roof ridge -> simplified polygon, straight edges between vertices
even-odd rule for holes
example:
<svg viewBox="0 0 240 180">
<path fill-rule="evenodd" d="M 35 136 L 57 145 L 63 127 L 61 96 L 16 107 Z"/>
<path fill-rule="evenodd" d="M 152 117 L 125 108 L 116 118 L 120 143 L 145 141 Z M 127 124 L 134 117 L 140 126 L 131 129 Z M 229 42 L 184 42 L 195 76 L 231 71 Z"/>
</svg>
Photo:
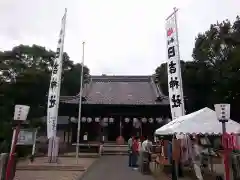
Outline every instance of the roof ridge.
<svg viewBox="0 0 240 180">
<path fill-rule="evenodd" d="M 154 76 L 91 76 L 91 83 L 84 87 L 85 94 L 85 99 L 87 100 L 82 103 L 91 104 L 126 104 L 124 105 L 131 104 L 143 104 L 141 105 L 158 104 L 167 105 L 170 103 L 165 98 L 161 96 L 161 100 L 158 99 L 159 97 L 158 93 L 160 93 L 157 88 L 155 83 L 152 80 Z M 79 99 L 79 94 L 75 97 L 76 99 L 70 100 L 68 99 L 64 102 L 69 103 L 78 103 Z"/>
<path fill-rule="evenodd" d="M 149 82 L 151 81 L 151 77 L 153 76 L 134 76 L 128 75 L 130 76 L 125 75 L 127 76 L 91 76 L 92 81 L 95 82 L 104 82 L 109 81 L 122 82 L 120 81 L 125 82 L 136 82 L 134 81 L 138 82 L 140 81 Z"/>
</svg>

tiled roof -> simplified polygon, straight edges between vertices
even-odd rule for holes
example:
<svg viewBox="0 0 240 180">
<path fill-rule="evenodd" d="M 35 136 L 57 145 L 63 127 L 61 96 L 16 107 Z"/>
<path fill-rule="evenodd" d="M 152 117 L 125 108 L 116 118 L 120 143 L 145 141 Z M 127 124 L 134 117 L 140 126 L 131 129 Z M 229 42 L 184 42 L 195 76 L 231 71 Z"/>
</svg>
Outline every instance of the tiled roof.
<svg viewBox="0 0 240 180">
<path fill-rule="evenodd" d="M 158 104 L 164 104 L 169 105 L 168 97 L 164 96 L 161 91 L 156 85 L 153 80 L 151 76 L 91 76 L 90 83 L 85 86 L 83 92 L 83 96 L 86 100 L 82 103 L 91 104 L 118 104 L 135 105 L 139 104 L 143 105 Z M 61 97 L 61 102 L 74 104 L 78 104 L 79 100 L 79 95 L 72 97 Z"/>
</svg>

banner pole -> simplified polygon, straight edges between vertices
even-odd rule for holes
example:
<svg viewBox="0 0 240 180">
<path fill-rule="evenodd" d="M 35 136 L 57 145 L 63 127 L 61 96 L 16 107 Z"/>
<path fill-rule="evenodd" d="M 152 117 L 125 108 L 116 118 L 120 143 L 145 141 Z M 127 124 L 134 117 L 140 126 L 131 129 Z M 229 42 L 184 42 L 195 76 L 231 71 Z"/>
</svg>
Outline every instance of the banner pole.
<svg viewBox="0 0 240 180">
<path fill-rule="evenodd" d="M 180 85 L 181 87 L 183 86 L 181 73 L 181 61 L 180 56 L 181 58 L 180 54 L 179 39 L 178 31 L 177 16 L 178 9 L 175 7 L 172 9 L 174 10 L 173 14 L 175 18 L 173 19 L 175 19 L 176 35 L 177 47 L 178 51 L 179 63 L 179 77 L 181 77 L 179 80 L 180 81 Z M 182 100 L 183 102 L 181 108 L 182 106 L 182 115 L 185 115 L 185 106 L 184 99 L 183 90 L 181 90 L 181 95 L 183 99 Z"/>
<path fill-rule="evenodd" d="M 85 42 L 82 43 L 83 53 L 82 57 L 81 70 L 80 85 L 79 101 L 79 105 L 78 120 L 77 135 L 76 151 L 76 160 L 78 164 L 79 153 L 79 149 L 80 137 L 81 125 L 81 121 L 82 105 L 82 101 L 83 87 L 83 83 L 84 77 L 83 79 L 84 73 L 84 50 Z"/>
<path fill-rule="evenodd" d="M 13 132 L 13 141 L 11 149 L 8 160 L 6 171 L 5 177 L 6 179 L 4 180 L 10 180 L 11 176 L 11 170 L 13 170 L 14 156 L 16 148 L 17 143 L 20 130 L 21 125 L 21 121 L 19 121 L 18 124 Z"/>
<path fill-rule="evenodd" d="M 60 97 L 61 81 L 63 60 L 64 48 L 65 29 L 66 23 L 67 9 L 65 9 L 65 12 L 62 18 L 61 23 L 61 27 L 58 40 L 56 53 L 54 58 L 55 58 L 53 62 L 52 71 L 50 82 L 48 95 L 47 112 L 47 136 L 49 140 L 48 153 L 50 163 L 51 161 L 52 163 L 53 153 L 55 150 L 54 148 L 56 147 L 53 143 L 55 143 L 55 138 L 57 134 L 57 130 L 58 112 Z M 51 141 L 52 141 L 52 145 L 50 145 Z M 52 137 L 53 141 L 51 140 L 50 140 Z"/>
</svg>

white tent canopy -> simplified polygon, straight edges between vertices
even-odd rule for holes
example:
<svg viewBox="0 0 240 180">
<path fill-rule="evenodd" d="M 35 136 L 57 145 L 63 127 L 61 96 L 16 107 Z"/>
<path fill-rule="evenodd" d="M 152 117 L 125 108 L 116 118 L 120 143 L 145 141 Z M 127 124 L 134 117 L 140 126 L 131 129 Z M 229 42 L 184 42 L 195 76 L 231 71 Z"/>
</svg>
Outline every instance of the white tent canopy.
<svg viewBox="0 0 240 180">
<path fill-rule="evenodd" d="M 176 133 L 177 134 L 222 134 L 222 123 L 219 122 L 216 115 L 216 112 L 206 107 L 200 110 L 184 116 L 178 118 L 172 121 L 158 129 L 155 132 L 156 135 L 168 135 Z M 229 120 L 226 124 L 226 131 L 229 133 L 240 133 L 240 124 L 232 120 Z"/>
</svg>

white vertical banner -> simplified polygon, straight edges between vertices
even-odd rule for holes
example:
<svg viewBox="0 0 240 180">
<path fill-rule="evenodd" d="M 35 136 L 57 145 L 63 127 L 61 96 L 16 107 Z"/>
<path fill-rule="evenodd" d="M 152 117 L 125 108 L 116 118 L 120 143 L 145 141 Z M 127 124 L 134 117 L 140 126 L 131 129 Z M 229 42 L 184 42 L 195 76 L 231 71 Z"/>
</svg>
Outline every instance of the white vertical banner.
<svg viewBox="0 0 240 180">
<path fill-rule="evenodd" d="M 167 44 L 167 57 L 168 84 L 169 96 L 171 109 L 172 119 L 182 116 L 185 114 L 184 101 L 183 93 L 182 80 L 181 72 L 180 59 L 179 47 L 178 34 L 177 23 L 176 14 L 177 10 L 175 8 L 174 11 L 166 20 L 166 24 Z"/>
<path fill-rule="evenodd" d="M 61 28 L 57 47 L 55 60 L 54 61 L 50 83 L 49 90 L 48 98 L 47 117 L 47 134 L 48 138 L 54 137 L 56 136 L 57 124 L 58 112 L 60 93 L 61 83 L 62 67 L 63 53 L 64 43 L 65 29 L 66 21 L 67 9 L 65 9 L 65 12 L 61 22 Z"/>
</svg>

